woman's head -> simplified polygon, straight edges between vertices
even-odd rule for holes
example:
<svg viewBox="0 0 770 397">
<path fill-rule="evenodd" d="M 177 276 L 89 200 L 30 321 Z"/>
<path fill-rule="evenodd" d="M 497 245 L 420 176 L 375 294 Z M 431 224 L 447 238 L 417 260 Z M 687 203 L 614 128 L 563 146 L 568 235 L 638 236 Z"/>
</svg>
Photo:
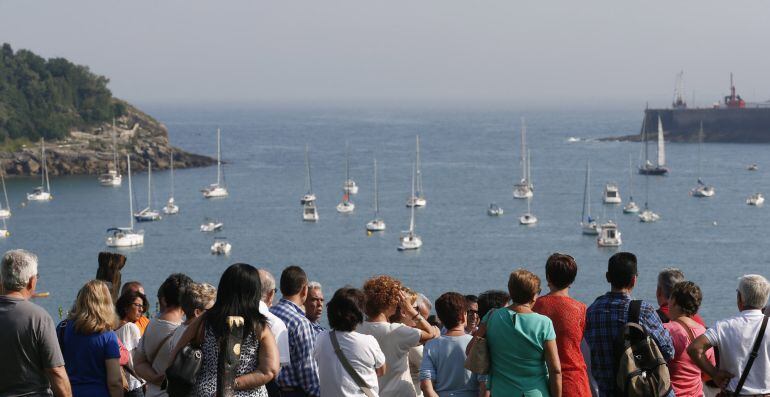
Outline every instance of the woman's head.
<svg viewBox="0 0 770 397">
<path fill-rule="evenodd" d="M 336 291 L 332 298 L 327 304 L 327 315 L 330 327 L 335 330 L 349 332 L 354 331 L 358 324 L 363 323 L 363 308 L 365 299 L 364 294 L 361 290 L 350 287 L 343 287 Z"/>
<path fill-rule="evenodd" d="M 399 281 L 389 276 L 381 275 L 370 279 L 365 282 L 363 287 L 363 291 L 365 295 L 365 311 L 368 317 L 373 317 L 384 313 L 387 317 L 395 313 L 395 310 L 400 300 L 400 294 L 402 286 Z"/>
<path fill-rule="evenodd" d="M 105 332 L 115 329 L 117 319 L 110 292 L 107 286 L 104 282 L 97 280 L 91 280 L 84 285 L 79 291 L 72 311 L 69 318 L 74 322 L 74 326 L 76 331 L 82 334 L 89 334 Z"/>
<path fill-rule="evenodd" d="M 213 306 L 206 314 L 206 320 L 217 336 L 225 335 L 226 317 L 233 316 L 240 316 L 244 318 L 245 330 L 259 335 L 265 322 L 265 317 L 259 313 L 259 304 L 261 296 L 261 284 L 258 270 L 253 266 L 239 262 L 228 267 L 222 275 L 218 284 L 216 301 Z"/>
<path fill-rule="evenodd" d="M 437 315 L 444 326 L 449 330 L 460 325 L 464 326 L 466 322 L 467 308 L 466 300 L 464 296 L 455 292 L 448 292 L 441 295 L 435 302 L 435 307 Z"/>
<path fill-rule="evenodd" d="M 205 283 L 191 283 L 182 295 L 181 306 L 188 320 L 198 317 L 201 314 L 212 307 L 216 298 L 216 289 L 212 285 Z"/>
<path fill-rule="evenodd" d="M 525 304 L 534 301 L 541 291 L 540 284 L 540 279 L 534 273 L 522 268 L 516 270 L 509 275 L 508 288 L 511 299 L 514 303 L 521 304 Z"/>
<path fill-rule="evenodd" d="M 176 308 L 180 307 L 181 301 L 181 297 L 185 288 L 186 288 L 194 281 L 188 276 L 181 273 L 174 273 L 169 276 L 161 285 L 158 290 L 157 296 L 162 310 L 169 308 Z"/>
<path fill-rule="evenodd" d="M 694 282 L 688 281 L 683 281 L 674 285 L 669 298 L 669 308 L 671 309 L 675 308 L 683 314 L 687 316 L 694 316 L 698 311 L 702 301 L 702 293 L 700 288 Z"/>
<path fill-rule="evenodd" d="M 116 309 L 118 318 L 127 322 L 136 322 L 149 308 L 149 304 L 145 295 L 139 291 L 127 290 L 124 294 L 119 297 L 116 303 Z"/>
<path fill-rule="evenodd" d="M 577 265 L 573 257 L 569 255 L 558 253 L 553 253 L 548 259 L 546 265 L 546 280 L 557 290 L 561 290 L 569 287 L 575 280 L 577 273 Z"/>
</svg>

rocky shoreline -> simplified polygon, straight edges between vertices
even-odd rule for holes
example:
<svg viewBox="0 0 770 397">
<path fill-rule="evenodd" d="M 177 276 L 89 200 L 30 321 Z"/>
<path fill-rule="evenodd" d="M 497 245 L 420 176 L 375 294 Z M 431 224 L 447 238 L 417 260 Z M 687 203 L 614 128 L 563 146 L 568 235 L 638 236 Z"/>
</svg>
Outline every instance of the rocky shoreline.
<svg viewBox="0 0 770 397">
<path fill-rule="evenodd" d="M 125 173 L 125 156 L 130 153 L 132 171 L 146 171 L 148 161 L 152 161 L 153 169 L 166 169 L 170 167 L 170 154 L 174 154 L 174 168 L 202 167 L 216 164 L 216 159 L 210 157 L 187 152 L 169 145 L 167 128 L 161 123 L 124 101 L 126 113 L 116 120 L 115 134 L 117 142 L 120 169 Z M 70 131 L 68 139 L 52 142 L 46 142 L 46 159 L 49 175 L 76 175 L 81 174 L 96 175 L 104 173 L 112 166 L 113 150 L 113 131 L 110 122 Z M 40 174 L 41 162 L 41 151 L 40 142 L 27 145 L 14 152 L 0 152 L 0 167 L 7 176 L 34 176 Z"/>
</svg>

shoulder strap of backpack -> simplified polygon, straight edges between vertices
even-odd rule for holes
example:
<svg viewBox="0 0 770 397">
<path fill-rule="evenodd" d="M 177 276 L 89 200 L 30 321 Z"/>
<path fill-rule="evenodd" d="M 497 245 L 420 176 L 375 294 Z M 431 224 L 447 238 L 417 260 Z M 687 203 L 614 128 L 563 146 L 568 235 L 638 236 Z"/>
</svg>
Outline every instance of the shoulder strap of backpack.
<svg viewBox="0 0 770 397">
<path fill-rule="evenodd" d="M 642 300 L 632 300 L 629 305 L 629 310 L 627 319 L 627 323 L 633 322 L 634 323 L 639 323 L 640 319 L 641 307 Z"/>
<path fill-rule="evenodd" d="M 758 355 L 758 351 L 766 330 L 769 316 L 765 315 L 762 322 L 759 332 L 757 336 L 748 360 L 747 364 L 742 373 L 739 381 L 734 392 L 735 396 L 739 395 L 745 382 L 753 363 Z"/>
<path fill-rule="evenodd" d="M 340 347 L 335 330 L 331 330 L 329 334 L 334 351 L 343 367 L 348 374 L 361 389 L 364 394 L 368 397 L 374 397 L 374 394 L 369 386 L 363 378 L 358 374 L 344 355 Z"/>
</svg>

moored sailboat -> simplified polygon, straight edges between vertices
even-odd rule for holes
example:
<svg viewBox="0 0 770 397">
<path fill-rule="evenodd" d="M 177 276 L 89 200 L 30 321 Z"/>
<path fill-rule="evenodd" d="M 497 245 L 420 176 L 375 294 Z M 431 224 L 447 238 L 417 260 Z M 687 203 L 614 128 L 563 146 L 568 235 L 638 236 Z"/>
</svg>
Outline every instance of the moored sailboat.
<svg viewBox="0 0 770 397">
<path fill-rule="evenodd" d="M 400 251 L 415 250 L 420 248 L 423 244 L 420 236 L 415 233 L 415 209 L 416 205 L 412 205 L 410 208 L 410 222 L 408 231 L 402 231 L 400 238 L 400 245 L 396 248 Z M 416 166 L 413 166 L 412 174 L 411 195 L 410 197 L 415 197 L 415 172 Z"/>
<path fill-rule="evenodd" d="M 129 186 L 129 204 L 130 226 L 126 228 L 111 228 L 107 230 L 108 235 L 106 239 L 106 245 L 112 247 L 129 247 L 143 245 L 144 239 L 144 230 L 134 231 L 134 224 L 133 201 L 133 195 L 131 178 L 130 155 L 127 155 L 127 170 Z"/>
<path fill-rule="evenodd" d="M 171 185 L 170 196 L 166 204 L 163 209 L 163 213 L 170 215 L 174 214 L 178 214 L 179 210 L 178 204 L 176 206 L 174 195 L 175 180 L 174 167 L 174 156 L 172 151 L 170 155 L 170 173 Z"/>
<path fill-rule="evenodd" d="M 646 113 L 644 122 L 643 120 L 642 133 L 642 138 L 644 154 L 644 164 L 639 169 L 639 174 L 648 175 L 666 175 L 669 171 L 665 164 L 666 163 L 665 148 L 664 133 L 661 118 L 658 117 L 657 149 L 657 163 L 653 164 L 649 159 L 648 153 L 649 154 L 647 141 L 646 122 Z"/>
<path fill-rule="evenodd" d="M 139 222 L 143 222 L 156 221 L 161 220 L 161 214 L 156 210 L 152 209 L 152 162 L 148 160 L 148 200 L 147 207 L 143 209 L 135 214 L 135 219 Z"/>
<path fill-rule="evenodd" d="M 591 216 L 590 181 L 590 162 L 586 161 L 586 173 L 584 187 L 583 207 L 581 215 L 581 224 L 582 234 L 589 235 L 599 235 L 599 227 L 596 221 Z"/>
<path fill-rule="evenodd" d="M 115 121 L 113 117 L 112 129 L 113 157 L 113 163 L 111 169 L 108 165 L 108 172 L 99 176 L 99 183 L 103 186 L 109 186 L 113 187 L 120 186 L 122 182 L 122 176 L 120 173 L 117 151 L 117 143 L 115 127 Z"/>
<path fill-rule="evenodd" d="M 221 163 L 221 132 L 219 128 L 217 130 L 217 182 L 206 187 L 201 190 L 203 194 L 204 198 L 223 198 L 228 196 L 228 191 L 225 185 L 224 176 Z"/>
<path fill-rule="evenodd" d="M 513 197 L 517 199 L 527 199 L 533 196 L 534 190 L 531 180 L 529 156 L 526 146 L 526 127 L 525 120 L 522 116 L 521 121 L 521 131 L 520 135 L 521 139 L 520 163 L 522 171 L 522 176 L 520 182 L 515 184 L 513 190 Z"/>
<path fill-rule="evenodd" d="M 366 229 L 370 232 L 374 232 L 383 231 L 386 229 L 386 225 L 384 221 L 379 216 L 379 201 L 378 182 L 377 161 L 375 157 L 374 162 L 374 219 L 370 221 L 366 224 Z"/>
<path fill-rule="evenodd" d="M 27 194 L 27 201 L 49 201 L 54 198 L 50 192 L 50 183 L 47 168 L 47 164 L 45 152 L 45 144 L 44 139 L 41 138 L 41 161 L 42 165 L 41 170 L 41 185 L 33 190 L 33 192 Z"/>
<path fill-rule="evenodd" d="M 701 121 L 698 137 L 699 137 L 698 154 L 698 169 L 697 186 L 691 190 L 692 196 L 697 197 L 702 197 L 706 198 L 714 196 L 715 192 L 715 188 L 713 186 L 707 185 L 702 181 L 701 174 L 701 163 L 702 165 L 701 156 L 703 136 L 703 124 Z"/>
<path fill-rule="evenodd" d="M 4 197 L 5 201 L 4 204 L 0 204 L 0 218 L 5 219 L 11 217 L 12 214 L 8 198 L 4 176 L 4 170 L 0 169 L 0 181 L 2 181 L 2 185 Z"/>
</svg>

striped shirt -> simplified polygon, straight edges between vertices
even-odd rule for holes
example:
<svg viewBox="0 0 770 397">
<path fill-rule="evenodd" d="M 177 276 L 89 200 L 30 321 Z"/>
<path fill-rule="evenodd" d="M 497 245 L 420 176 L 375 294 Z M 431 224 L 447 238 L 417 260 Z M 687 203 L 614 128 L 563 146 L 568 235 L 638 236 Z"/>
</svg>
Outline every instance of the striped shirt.
<svg viewBox="0 0 770 397">
<path fill-rule="evenodd" d="M 316 334 L 310 322 L 305 316 L 303 309 L 289 300 L 281 299 L 278 303 L 270 308 L 270 312 L 282 320 L 287 327 L 289 338 L 290 364 L 282 367 L 276 379 L 276 383 L 281 387 L 300 388 L 311 396 L 320 396 L 320 390 L 317 364 L 312 355 L 315 346 Z"/>
</svg>

